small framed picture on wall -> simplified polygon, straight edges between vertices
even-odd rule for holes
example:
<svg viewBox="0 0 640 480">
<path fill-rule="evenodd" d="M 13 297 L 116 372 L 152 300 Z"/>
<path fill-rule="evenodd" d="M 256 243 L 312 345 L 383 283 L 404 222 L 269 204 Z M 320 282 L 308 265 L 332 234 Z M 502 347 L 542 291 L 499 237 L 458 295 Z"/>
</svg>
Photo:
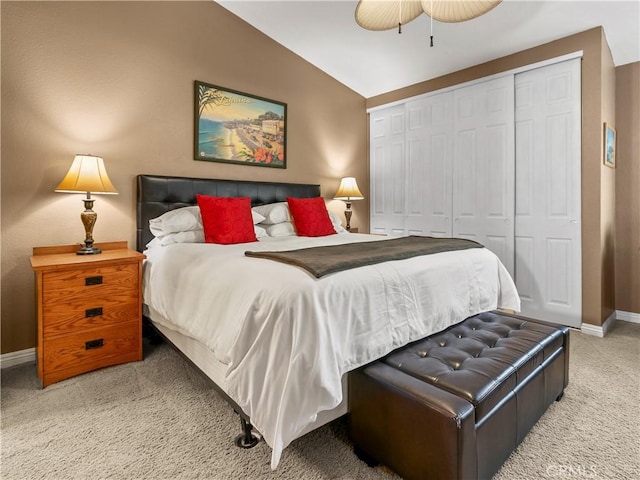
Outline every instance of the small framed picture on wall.
<svg viewBox="0 0 640 480">
<path fill-rule="evenodd" d="M 615 168 L 616 158 L 615 159 L 616 149 L 616 130 L 608 125 L 607 123 L 604 123 L 604 147 L 603 164 L 609 167 Z"/>
</svg>

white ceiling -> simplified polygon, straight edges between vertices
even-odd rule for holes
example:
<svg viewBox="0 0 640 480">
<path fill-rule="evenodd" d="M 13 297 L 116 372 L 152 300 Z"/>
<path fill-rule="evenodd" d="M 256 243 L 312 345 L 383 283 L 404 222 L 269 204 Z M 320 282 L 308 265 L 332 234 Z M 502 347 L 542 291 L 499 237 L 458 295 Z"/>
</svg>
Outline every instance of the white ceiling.
<svg viewBox="0 0 640 480">
<path fill-rule="evenodd" d="M 472 66 L 598 26 L 603 26 L 616 66 L 640 61 L 640 0 L 606 1 L 563 0 L 543 1 L 506 0 L 485 15 L 466 22 L 450 24 L 433 22 L 435 47 L 429 48 L 430 20 L 425 14 L 403 26 L 401 35 L 396 29 L 379 32 L 364 30 L 355 23 L 354 16 L 357 0 L 218 0 L 218 3 L 273 39 L 363 96 L 367 98 Z"/>
</svg>

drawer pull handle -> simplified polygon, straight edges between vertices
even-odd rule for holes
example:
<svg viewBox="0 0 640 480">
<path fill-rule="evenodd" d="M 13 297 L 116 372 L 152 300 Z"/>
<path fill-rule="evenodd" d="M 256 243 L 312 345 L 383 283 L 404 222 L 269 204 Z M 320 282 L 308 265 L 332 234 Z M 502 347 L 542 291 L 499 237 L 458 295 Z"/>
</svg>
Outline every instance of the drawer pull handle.
<svg viewBox="0 0 640 480">
<path fill-rule="evenodd" d="M 85 317 L 87 318 L 91 317 L 100 316 L 103 314 L 103 307 L 96 307 L 98 308 L 89 309 L 85 310 Z"/>
<path fill-rule="evenodd" d="M 88 350 L 100 348 L 104 346 L 104 342 L 103 338 L 98 338 L 100 339 L 97 339 L 85 342 L 85 349 Z"/>
<path fill-rule="evenodd" d="M 99 285 L 103 283 L 103 276 L 99 276 L 86 277 L 85 279 L 85 286 Z"/>
</svg>

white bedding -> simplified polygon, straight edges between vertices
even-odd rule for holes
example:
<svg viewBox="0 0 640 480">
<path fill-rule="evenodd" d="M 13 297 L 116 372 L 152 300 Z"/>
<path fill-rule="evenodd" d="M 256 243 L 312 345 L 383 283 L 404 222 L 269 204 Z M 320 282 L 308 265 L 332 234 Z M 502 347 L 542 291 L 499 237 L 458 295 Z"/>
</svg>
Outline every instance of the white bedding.
<svg viewBox="0 0 640 480">
<path fill-rule="evenodd" d="M 177 244 L 146 250 L 144 302 L 172 323 L 164 325 L 206 344 L 220 361 L 228 365 L 226 376 L 228 393 L 250 417 L 251 421 L 272 448 L 272 469 L 277 467 L 282 451 L 322 411 L 334 408 L 342 399 L 341 378 L 344 373 L 372 361 L 405 344 L 441 330 L 472 315 L 497 308 L 520 310 L 519 298 L 511 277 L 495 255 L 486 249 L 474 249 L 436 254 L 352 269 L 316 279 L 303 269 L 269 260 L 245 257 L 245 250 L 287 250 L 321 245 L 380 240 L 386 237 L 352 234 L 342 234 L 319 238 L 287 237 L 240 245 Z"/>
</svg>

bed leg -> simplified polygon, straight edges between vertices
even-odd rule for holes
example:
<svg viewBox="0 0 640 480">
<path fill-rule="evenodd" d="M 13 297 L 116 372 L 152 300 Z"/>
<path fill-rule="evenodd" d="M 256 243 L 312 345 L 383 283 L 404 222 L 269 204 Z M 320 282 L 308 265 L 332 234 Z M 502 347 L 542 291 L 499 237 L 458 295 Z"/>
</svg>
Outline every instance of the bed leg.
<svg viewBox="0 0 640 480">
<path fill-rule="evenodd" d="M 243 418 L 240 416 L 243 433 L 237 437 L 236 436 L 235 442 L 236 446 L 247 449 L 253 447 L 258 444 L 259 438 L 255 436 L 252 432 L 253 426 Z"/>
<path fill-rule="evenodd" d="M 148 318 L 143 316 L 142 330 L 143 336 L 149 339 L 151 345 L 159 345 L 163 343 L 163 338 L 158 332 L 151 322 Z"/>
</svg>

